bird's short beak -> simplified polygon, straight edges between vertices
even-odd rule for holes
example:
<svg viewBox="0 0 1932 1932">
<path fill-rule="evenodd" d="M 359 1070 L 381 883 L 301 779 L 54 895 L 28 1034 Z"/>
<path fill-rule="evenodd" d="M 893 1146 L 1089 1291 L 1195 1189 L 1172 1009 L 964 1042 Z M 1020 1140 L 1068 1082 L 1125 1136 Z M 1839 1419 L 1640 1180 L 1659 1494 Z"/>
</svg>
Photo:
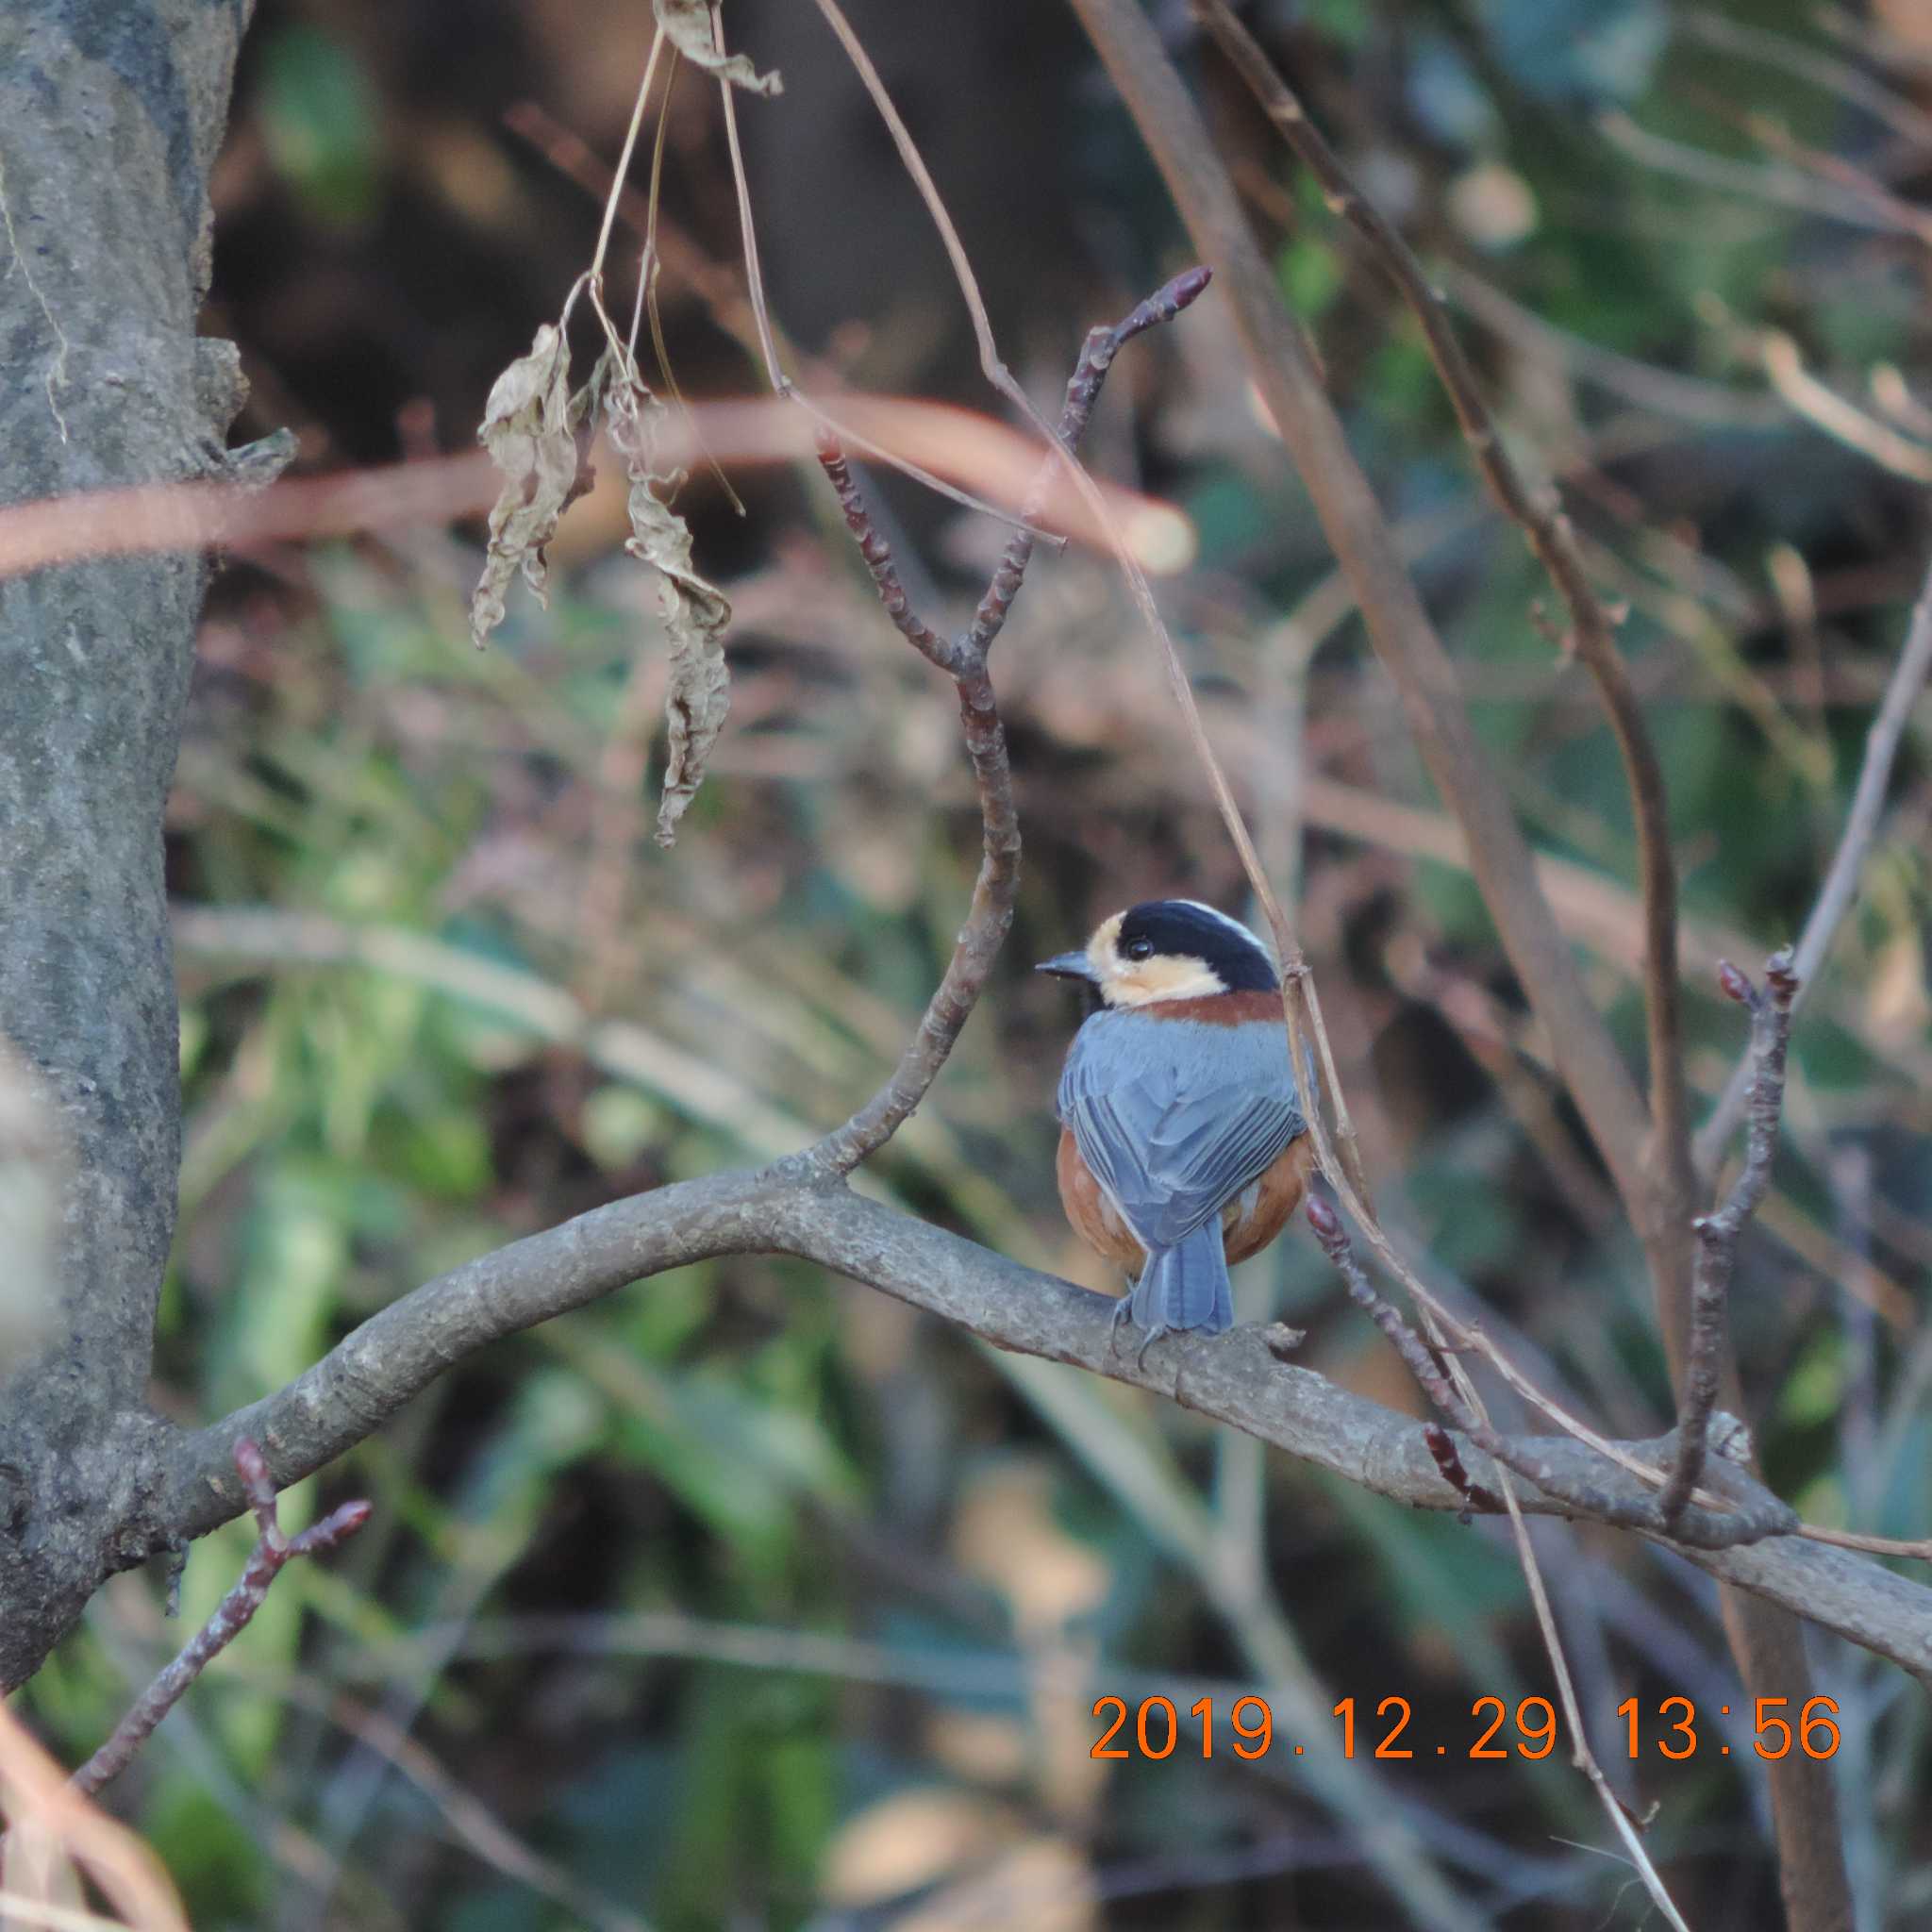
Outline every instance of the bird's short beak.
<svg viewBox="0 0 1932 1932">
<path fill-rule="evenodd" d="M 1097 976 L 1086 952 L 1081 950 L 1065 953 L 1040 963 L 1033 970 L 1058 976 L 1081 980 L 1091 984 L 1097 983 Z"/>
</svg>

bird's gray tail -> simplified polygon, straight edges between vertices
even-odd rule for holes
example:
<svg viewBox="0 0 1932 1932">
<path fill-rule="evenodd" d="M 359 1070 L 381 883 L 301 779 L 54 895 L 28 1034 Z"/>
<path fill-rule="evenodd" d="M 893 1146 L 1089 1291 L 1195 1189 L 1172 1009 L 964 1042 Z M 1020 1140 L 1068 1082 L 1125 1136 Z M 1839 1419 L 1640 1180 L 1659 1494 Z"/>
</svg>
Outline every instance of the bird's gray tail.
<svg viewBox="0 0 1932 1932">
<path fill-rule="evenodd" d="M 1219 1218 L 1215 1216 L 1174 1247 L 1152 1252 L 1132 1292 L 1130 1314 L 1135 1324 L 1146 1329 L 1202 1330 L 1211 1334 L 1226 1331 L 1233 1323 L 1231 1289 Z"/>
</svg>

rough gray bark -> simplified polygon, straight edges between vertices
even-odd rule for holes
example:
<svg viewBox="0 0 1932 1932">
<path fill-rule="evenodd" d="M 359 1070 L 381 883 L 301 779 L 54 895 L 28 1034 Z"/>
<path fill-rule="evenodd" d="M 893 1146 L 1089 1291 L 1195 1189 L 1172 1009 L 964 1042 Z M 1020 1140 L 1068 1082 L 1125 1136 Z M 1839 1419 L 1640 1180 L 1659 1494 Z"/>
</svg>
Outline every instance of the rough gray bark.
<svg viewBox="0 0 1932 1932">
<path fill-rule="evenodd" d="M 26 1676 L 127 1552 L 119 1538 L 154 1470 L 162 1428 L 144 1409 L 154 1309 L 174 1227 L 179 1127 L 175 992 L 162 885 L 160 813 L 174 766 L 207 567 L 199 557 L 167 554 L 77 564 L 0 581 L 0 1028 L 71 1143 L 56 1342 L 0 1389 L 0 1684 Z M 222 135 L 247 0 L 14 0 L 0 19 L 0 503 L 27 501 L 77 491 L 226 474 L 223 441 L 242 393 L 233 346 L 195 337 L 211 262 L 207 177 Z"/>
</svg>

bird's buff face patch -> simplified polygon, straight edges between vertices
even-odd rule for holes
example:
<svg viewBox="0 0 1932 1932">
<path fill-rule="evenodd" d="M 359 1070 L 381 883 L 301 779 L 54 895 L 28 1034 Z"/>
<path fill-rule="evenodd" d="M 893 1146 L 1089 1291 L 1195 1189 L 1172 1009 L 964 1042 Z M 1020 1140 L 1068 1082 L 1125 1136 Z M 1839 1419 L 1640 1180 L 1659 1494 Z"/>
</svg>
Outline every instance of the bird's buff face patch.
<svg viewBox="0 0 1932 1932">
<path fill-rule="evenodd" d="M 1111 1008 L 1141 1007 L 1164 1001 L 1195 998 L 1222 993 L 1228 990 L 1220 975 L 1203 959 L 1194 956 L 1157 953 L 1140 959 L 1124 955 L 1119 942 L 1123 914 L 1115 914 L 1102 924 L 1091 940 L 1086 954 L 1104 1004 Z"/>
</svg>

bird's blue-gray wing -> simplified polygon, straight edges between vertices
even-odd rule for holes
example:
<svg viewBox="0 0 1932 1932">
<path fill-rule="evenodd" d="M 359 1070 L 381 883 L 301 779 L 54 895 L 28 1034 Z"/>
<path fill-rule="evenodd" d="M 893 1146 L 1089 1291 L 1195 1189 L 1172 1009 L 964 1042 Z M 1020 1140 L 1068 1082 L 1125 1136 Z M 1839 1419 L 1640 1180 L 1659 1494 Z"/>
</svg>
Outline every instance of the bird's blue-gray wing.
<svg viewBox="0 0 1932 1932">
<path fill-rule="evenodd" d="M 1076 1038 L 1059 1085 L 1058 1110 L 1088 1165 L 1144 1245 L 1160 1249 L 1177 1244 L 1267 1169 L 1306 1125 L 1276 1038 L 1255 1039 L 1254 1031 L 1120 1014 L 1095 1016 Z"/>
</svg>

